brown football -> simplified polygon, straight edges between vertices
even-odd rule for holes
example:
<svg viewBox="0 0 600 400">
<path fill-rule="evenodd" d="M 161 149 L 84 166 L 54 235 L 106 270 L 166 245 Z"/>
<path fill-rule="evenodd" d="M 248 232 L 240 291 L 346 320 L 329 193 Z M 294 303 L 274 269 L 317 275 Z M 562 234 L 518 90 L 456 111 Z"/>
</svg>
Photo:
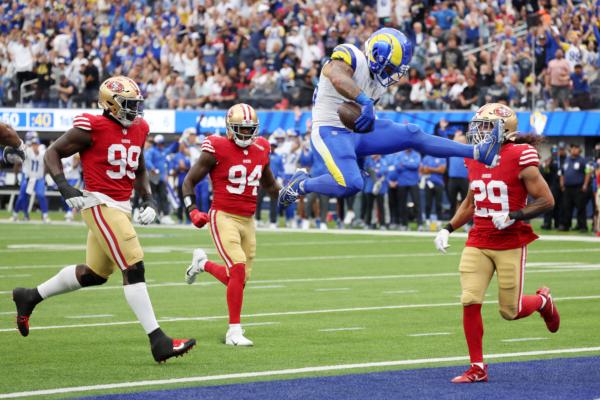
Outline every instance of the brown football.
<svg viewBox="0 0 600 400">
<path fill-rule="evenodd" d="M 354 131 L 354 124 L 356 120 L 361 114 L 361 107 L 358 103 L 347 101 L 338 106 L 337 113 L 343 125 L 350 131 Z"/>
</svg>

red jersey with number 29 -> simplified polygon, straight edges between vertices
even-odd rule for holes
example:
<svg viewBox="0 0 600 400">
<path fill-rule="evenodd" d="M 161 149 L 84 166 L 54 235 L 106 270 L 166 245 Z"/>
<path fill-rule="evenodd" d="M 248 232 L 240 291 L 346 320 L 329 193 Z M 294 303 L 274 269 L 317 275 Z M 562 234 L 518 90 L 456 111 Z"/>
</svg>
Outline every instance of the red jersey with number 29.
<svg viewBox="0 0 600 400">
<path fill-rule="evenodd" d="M 479 162 L 469 159 L 464 159 L 468 170 L 469 184 L 474 196 L 474 226 L 469 232 L 466 245 L 483 249 L 502 250 L 519 248 L 533 241 L 538 238 L 530 226 L 522 221 L 516 221 L 508 227 L 502 230 L 496 229 L 492 221 L 492 214 L 500 212 L 510 212 L 519 210 L 525 207 L 528 195 L 527 190 L 519 175 L 523 169 L 532 166 L 537 168 L 539 164 L 539 156 L 536 149 L 532 145 L 507 143 L 502 146 L 500 153 L 500 161 L 496 167 L 490 168 Z"/>
<path fill-rule="evenodd" d="M 242 216 L 250 216 L 254 214 L 256 208 L 258 189 L 264 168 L 269 162 L 270 145 L 266 139 L 260 137 L 251 145 L 245 148 L 240 147 L 226 137 L 213 135 L 206 138 L 202 144 L 201 150 L 212 154 L 217 162 L 210 172 L 210 176 L 213 189 L 213 197 L 212 208 L 218 210 Z"/>
<path fill-rule="evenodd" d="M 126 201 L 130 199 L 135 179 L 135 173 L 139 164 L 139 160 L 149 129 L 147 122 L 141 118 L 137 118 L 129 128 L 125 128 L 117 122 L 110 118 L 103 115 L 81 114 L 74 118 L 73 126 L 90 133 L 92 142 L 91 146 L 80 152 L 85 189 L 91 192 L 98 192 L 108 196 L 117 201 Z"/>
</svg>

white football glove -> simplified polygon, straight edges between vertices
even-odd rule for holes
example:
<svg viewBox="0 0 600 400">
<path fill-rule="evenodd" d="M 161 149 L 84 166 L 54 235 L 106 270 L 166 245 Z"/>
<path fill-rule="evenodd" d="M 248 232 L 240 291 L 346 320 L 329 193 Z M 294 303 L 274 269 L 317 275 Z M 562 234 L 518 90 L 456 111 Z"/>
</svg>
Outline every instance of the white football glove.
<svg viewBox="0 0 600 400">
<path fill-rule="evenodd" d="M 82 196 L 71 197 L 71 198 L 65 200 L 65 202 L 70 208 L 81 209 L 85 206 L 85 198 L 82 194 Z"/>
<path fill-rule="evenodd" d="M 448 244 L 450 232 L 446 229 L 441 229 L 434 240 L 434 243 L 437 249 L 441 252 L 445 254 L 448 247 L 450 247 L 449 242 Z"/>
<path fill-rule="evenodd" d="M 154 208 L 150 206 L 147 206 L 139 213 L 138 218 L 139 222 L 144 225 L 146 225 L 152 223 L 156 218 L 156 212 Z"/>
<path fill-rule="evenodd" d="M 502 230 L 512 225 L 515 221 L 515 220 L 510 218 L 508 212 L 501 212 L 497 213 L 490 214 L 492 217 L 492 221 L 497 230 Z"/>
</svg>

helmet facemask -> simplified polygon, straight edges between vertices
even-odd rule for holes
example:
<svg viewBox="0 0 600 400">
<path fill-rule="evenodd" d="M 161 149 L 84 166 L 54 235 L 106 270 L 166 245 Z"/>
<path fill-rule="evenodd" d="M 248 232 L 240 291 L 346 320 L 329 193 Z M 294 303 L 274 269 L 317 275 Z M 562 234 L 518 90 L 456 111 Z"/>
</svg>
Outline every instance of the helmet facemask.
<svg viewBox="0 0 600 400">
<path fill-rule="evenodd" d="M 126 98 L 120 95 L 116 95 L 112 98 L 121 105 L 120 109 L 115 117 L 123 126 L 128 127 L 132 124 L 135 119 L 143 116 L 143 107 L 144 99 L 136 99 Z"/>
<path fill-rule="evenodd" d="M 484 142 L 485 138 L 491 133 L 494 128 L 494 123 L 497 121 L 487 120 L 472 120 L 469 124 L 467 134 L 466 133 L 467 142 L 472 145 L 475 145 Z"/>
<path fill-rule="evenodd" d="M 259 123 L 251 123 L 229 123 L 227 128 L 229 131 L 236 145 L 243 148 L 250 146 L 255 140 L 258 134 Z"/>
</svg>

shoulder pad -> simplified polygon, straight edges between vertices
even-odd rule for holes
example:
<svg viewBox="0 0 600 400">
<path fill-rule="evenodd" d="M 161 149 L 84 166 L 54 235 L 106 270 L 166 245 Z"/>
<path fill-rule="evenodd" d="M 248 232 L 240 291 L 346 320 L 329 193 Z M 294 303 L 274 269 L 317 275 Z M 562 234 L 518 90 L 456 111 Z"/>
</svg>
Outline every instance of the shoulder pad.
<svg viewBox="0 0 600 400">
<path fill-rule="evenodd" d="M 540 161 L 538 151 L 534 147 L 530 145 L 525 146 L 520 146 L 519 153 L 518 151 L 519 157 L 519 167 L 532 166 L 538 166 Z"/>
<path fill-rule="evenodd" d="M 215 154 L 215 149 L 213 145 L 213 143 L 211 139 L 214 136 L 210 136 L 205 138 L 201 145 L 201 151 L 204 151 L 213 154 Z"/>
<path fill-rule="evenodd" d="M 90 114 L 84 114 L 86 113 L 78 115 L 73 119 L 73 127 L 88 131 L 91 131 L 93 122 L 92 117 Z"/>
<path fill-rule="evenodd" d="M 356 70 L 356 62 L 357 64 L 356 56 L 348 45 L 343 44 L 335 47 L 333 50 L 331 57 L 332 60 L 340 60 L 351 66 L 353 70 Z"/>
</svg>

